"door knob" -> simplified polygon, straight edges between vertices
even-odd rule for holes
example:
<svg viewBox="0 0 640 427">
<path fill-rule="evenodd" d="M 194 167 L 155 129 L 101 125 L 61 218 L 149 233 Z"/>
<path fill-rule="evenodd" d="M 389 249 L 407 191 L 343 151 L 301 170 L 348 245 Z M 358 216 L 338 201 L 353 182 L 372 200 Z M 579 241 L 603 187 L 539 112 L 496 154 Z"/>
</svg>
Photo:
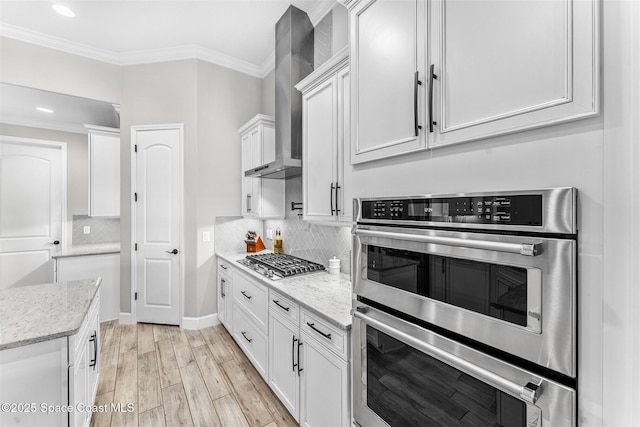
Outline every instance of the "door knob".
<svg viewBox="0 0 640 427">
<path fill-rule="evenodd" d="M 165 251 L 168 253 L 173 254 L 175 254 L 173 255 L 178 254 L 178 250 L 176 249 L 171 250 L 173 251 Z"/>
<path fill-rule="evenodd" d="M 50 245 L 59 245 L 60 243 L 60 241 L 58 240 L 56 240 L 52 242 L 49 242 Z"/>
</svg>

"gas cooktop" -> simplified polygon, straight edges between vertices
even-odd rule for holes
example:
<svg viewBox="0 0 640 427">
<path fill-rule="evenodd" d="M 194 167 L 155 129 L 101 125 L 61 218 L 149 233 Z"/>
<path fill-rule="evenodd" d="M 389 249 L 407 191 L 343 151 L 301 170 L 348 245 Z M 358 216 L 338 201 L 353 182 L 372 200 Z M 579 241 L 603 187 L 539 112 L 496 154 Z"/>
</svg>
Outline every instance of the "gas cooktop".
<svg viewBox="0 0 640 427">
<path fill-rule="evenodd" d="M 244 259 L 238 260 L 239 263 L 250 268 L 263 275 L 271 279 L 275 279 L 324 270 L 325 268 L 323 265 L 290 255 L 286 254 L 267 253 L 263 254 L 247 255 Z"/>
</svg>

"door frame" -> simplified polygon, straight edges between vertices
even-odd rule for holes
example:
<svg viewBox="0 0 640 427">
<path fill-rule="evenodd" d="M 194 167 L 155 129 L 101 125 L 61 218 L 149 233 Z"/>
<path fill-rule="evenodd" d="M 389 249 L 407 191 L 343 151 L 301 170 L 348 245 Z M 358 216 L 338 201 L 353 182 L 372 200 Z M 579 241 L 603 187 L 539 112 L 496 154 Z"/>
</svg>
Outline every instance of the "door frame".
<svg viewBox="0 0 640 427">
<path fill-rule="evenodd" d="M 181 249 L 179 252 L 179 299 L 178 303 L 179 309 L 179 320 L 181 328 L 184 321 L 185 281 L 185 262 L 184 251 L 185 245 L 184 236 L 185 220 L 184 197 L 184 124 L 180 123 L 174 124 L 144 125 L 137 125 L 131 126 L 130 152 L 131 154 L 131 171 L 130 175 L 131 179 L 131 239 L 130 243 L 131 257 L 131 290 L 130 294 L 131 312 L 131 323 L 137 324 L 137 302 L 134 295 L 137 291 L 137 269 L 138 267 L 136 257 L 137 253 L 134 246 L 137 234 L 136 223 L 137 205 L 133 199 L 136 190 L 137 182 L 137 158 L 135 149 L 137 141 L 137 132 L 155 130 L 179 130 L 179 172 L 178 170 L 180 194 L 179 196 L 180 206 L 180 212 L 179 231 L 180 239 L 179 244 Z"/>
<path fill-rule="evenodd" d="M 40 146 L 59 148 L 61 151 L 61 167 L 62 171 L 61 184 L 62 188 L 61 201 L 61 206 L 62 210 L 61 215 L 61 225 L 60 232 L 62 241 L 61 243 L 60 250 L 66 250 L 67 246 L 67 237 L 72 237 L 67 235 L 67 190 L 68 192 L 67 185 L 68 169 L 67 162 L 67 142 L 59 141 L 45 140 L 34 138 L 17 137 L 15 136 L 0 134 L 0 142 L 13 142 L 21 145 Z"/>
</svg>

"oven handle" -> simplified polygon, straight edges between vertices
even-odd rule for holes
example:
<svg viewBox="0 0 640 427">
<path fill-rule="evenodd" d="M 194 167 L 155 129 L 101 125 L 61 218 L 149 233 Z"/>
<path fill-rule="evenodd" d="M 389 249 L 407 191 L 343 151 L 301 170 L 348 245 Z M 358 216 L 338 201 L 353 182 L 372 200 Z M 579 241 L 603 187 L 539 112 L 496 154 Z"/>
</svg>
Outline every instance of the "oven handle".
<svg viewBox="0 0 640 427">
<path fill-rule="evenodd" d="M 542 393 L 541 380 L 537 378 L 533 378 L 524 386 L 503 377 L 434 346 L 373 318 L 363 313 L 363 311 L 368 311 L 368 307 L 359 307 L 352 310 L 352 315 L 377 329 L 402 341 L 422 351 L 427 354 L 468 373 L 485 382 L 493 385 L 515 396 L 519 396 L 524 401 L 534 405 Z"/>
<path fill-rule="evenodd" d="M 542 244 L 538 243 L 512 243 L 472 240 L 458 238 L 408 234 L 393 232 L 388 232 L 359 229 L 354 230 L 356 236 L 385 238 L 399 240 L 411 241 L 423 243 L 441 244 L 451 246 L 488 250 L 518 254 L 528 256 L 535 256 L 541 253 Z"/>
</svg>

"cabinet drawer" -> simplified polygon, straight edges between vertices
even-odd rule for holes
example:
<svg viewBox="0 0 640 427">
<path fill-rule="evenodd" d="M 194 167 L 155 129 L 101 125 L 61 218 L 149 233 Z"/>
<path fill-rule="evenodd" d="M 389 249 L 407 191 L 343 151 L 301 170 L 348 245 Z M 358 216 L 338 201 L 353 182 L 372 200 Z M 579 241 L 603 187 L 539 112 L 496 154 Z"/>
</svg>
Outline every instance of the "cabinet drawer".
<svg viewBox="0 0 640 427">
<path fill-rule="evenodd" d="M 266 334 L 267 330 L 268 296 L 268 289 L 263 285 L 250 279 L 246 276 L 234 270 L 233 279 L 233 299 L 235 303 L 245 308 L 250 318 L 259 326 L 261 331 Z"/>
<path fill-rule="evenodd" d="M 221 274 L 225 274 L 231 276 L 233 271 L 233 267 L 232 267 L 231 263 L 221 258 L 218 258 L 217 263 L 218 273 Z"/>
<path fill-rule="evenodd" d="M 269 306 L 271 311 L 279 314 L 290 320 L 296 324 L 298 323 L 299 315 L 299 305 L 289 298 L 284 296 L 276 291 L 270 290 Z"/>
<path fill-rule="evenodd" d="M 302 309 L 300 326 L 303 333 L 313 338 L 324 346 L 338 355 L 344 360 L 348 360 L 348 332 L 334 326 L 314 314 Z"/>
<path fill-rule="evenodd" d="M 266 335 L 257 328 L 249 318 L 246 311 L 237 304 L 233 304 L 233 334 L 234 338 L 258 371 L 266 381 L 267 352 L 268 348 Z"/>
</svg>

